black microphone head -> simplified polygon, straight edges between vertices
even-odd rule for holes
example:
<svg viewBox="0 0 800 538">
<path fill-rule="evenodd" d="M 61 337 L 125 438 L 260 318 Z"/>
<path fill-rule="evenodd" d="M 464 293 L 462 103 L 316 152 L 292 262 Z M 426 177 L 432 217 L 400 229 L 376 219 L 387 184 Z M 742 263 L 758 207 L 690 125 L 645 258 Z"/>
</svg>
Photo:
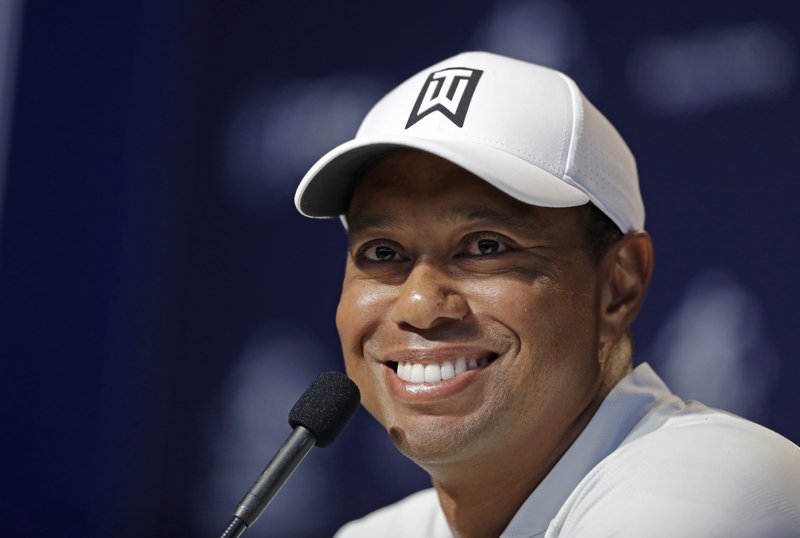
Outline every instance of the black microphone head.
<svg viewBox="0 0 800 538">
<path fill-rule="evenodd" d="M 289 424 L 293 427 L 302 426 L 311 432 L 316 440 L 316 446 L 323 447 L 333 443 L 357 409 L 360 402 L 360 393 L 358 387 L 345 374 L 338 372 L 324 372 L 310 385 L 294 405 L 289 414 Z"/>
</svg>

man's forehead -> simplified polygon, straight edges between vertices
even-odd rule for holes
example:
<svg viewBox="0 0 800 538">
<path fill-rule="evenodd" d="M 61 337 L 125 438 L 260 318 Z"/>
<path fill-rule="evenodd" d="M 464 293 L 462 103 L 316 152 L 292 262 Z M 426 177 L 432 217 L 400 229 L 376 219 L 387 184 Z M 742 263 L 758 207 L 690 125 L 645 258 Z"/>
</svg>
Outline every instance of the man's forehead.
<svg viewBox="0 0 800 538">
<path fill-rule="evenodd" d="M 429 153 L 413 149 L 398 149 L 386 153 L 374 160 L 357 175 L 350 193 L 350 202 L 361 193 L 368 190 L 373 194 L 389 196 L 408 195 L 420 197 L 429 197 L 453 192 L 454 194 L 466 191 L 484 201 L 495 199 L 506 199 L 510 201 L 519 202 L 488 182 L 459 166 L 445 159 Z"/>
<path fill-rule="evenodd" d="M 549 225 L 548 220 L 540 215 L 536 208 L 526 211 L 516 211 L 488 206 L 484 204 L 467 205 L 438 206 L 430 210 L 430 215 L 435 222 L 447 225 L 458 225 L 483 223 L 490 224 L 501 224 L 506 227 L 522 230 L 529 230 L 545 228 Z M 348 215 L 348 233 L 352 235 L 371 229 L 397 229 L 415 226 L 414 221 L 403 218 L 402 212 L 392 212 L 391 207 L 391 201 L 387 200 L 389 206 L 388 211 L 384 211 L 379 207 L 358 208 Z"/>
<path fill-rule="evenodd" d="M 580 208 L 546 208 L 530 206 L 524 211 L 515 211 L 497 207 L 473 204 L 440 206 L 421 203 L 412 212 L 407 208 L 395 210 L 388 199 L 386 204 L 373 205 L 367 204 L 361 208 L 357 208 L 347 220 L 347 233 L 351 240 L 363 234 L 368 235 L 374 232 L 382 233 L 389 230 L 398 232 L 429 233 L 434 229 L 443 230 L 447 229 L 472 228 L 511 234 L 519 238 L 546 238 L 560 230 L 564 232 L 583 228 L 573 228 L 580 220 Z"/>
</svg>

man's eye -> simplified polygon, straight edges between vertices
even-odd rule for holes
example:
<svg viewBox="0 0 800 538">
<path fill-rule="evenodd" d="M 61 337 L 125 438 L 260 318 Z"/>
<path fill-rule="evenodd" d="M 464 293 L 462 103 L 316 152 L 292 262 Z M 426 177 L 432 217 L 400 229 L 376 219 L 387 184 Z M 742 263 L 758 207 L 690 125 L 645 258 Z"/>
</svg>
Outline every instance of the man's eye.
<svg viewBox="0 0 800 538">
<path fill-rule="evenodd" d="M 367 251 L 370 258 L 376 261 L 391 261 L 395 260 L 397 256 L 397 252 L 393 248 L 386 246 L 377 246 Z"/>
<path fill-rule="evenodd" d="M 468 256 L 490 256 L 504 253 L 509 249 L 507 245 L 499 239 L 491 237 L 478 237 L 469 239 L 466 243 L 466 246 L 464 254 Z"/>
<path fill-rule="evenodd" d="M 501 247 L 499 242 L 494 240 L 488 239 L 482 239 L 477 241 L 477 249 L 481 255 L 488 255 L 498 253 Z"/>
<path fill-rule="evenodd" d="M 375 245 L 368 245 L 361 249 L 357 257 L 368 262 L 394 262 L 403 261 L 405 258 L 400 254 L 396 248 L 385 244 L 377 244 Z"/>
</svg>

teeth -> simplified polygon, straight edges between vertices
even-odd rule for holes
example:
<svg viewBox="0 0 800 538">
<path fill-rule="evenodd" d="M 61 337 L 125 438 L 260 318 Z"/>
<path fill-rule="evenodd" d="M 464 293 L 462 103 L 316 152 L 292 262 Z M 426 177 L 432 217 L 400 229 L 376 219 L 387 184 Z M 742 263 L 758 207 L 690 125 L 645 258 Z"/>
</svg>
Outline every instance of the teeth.
<svg viewBox="0 0 800 538">
<path fill-rule="evenodd" d="M 488 358 L 483 358 L 479 361 L 471 358 L 468 362 L 464 357 L 459 357 L 454 363 L 450 361 L 445 361 L 439 364 L 435 363 L 425 364 L 406 362 L 399 362 L 397 368 L 397 375 L 403 380 L 412 383 L 434 383 L 453 378 L 467 371 L 488 365 Z"/>
<path fill-rule="evenodd" d="M 450 362 L 446 362 L 441 365 L 441 379 L 446 380 L 455 377 L 456 374 L 454 365 Z"/>
<path fill-rule="evenodd" d="M 433 364 L 427 364 L 424 369 L 424 381 L 427 383 L 431 383 L 441 381 L 441 367 L 437 365 Z"/>
<path fill-rule="evenodd" d="M 417 363 L 412 365 L 410 375 L 408 381 L 415 383 L 422 383 L 424 380 L 424 373 L 425 367 L 421 364 Z"/>
</svg>

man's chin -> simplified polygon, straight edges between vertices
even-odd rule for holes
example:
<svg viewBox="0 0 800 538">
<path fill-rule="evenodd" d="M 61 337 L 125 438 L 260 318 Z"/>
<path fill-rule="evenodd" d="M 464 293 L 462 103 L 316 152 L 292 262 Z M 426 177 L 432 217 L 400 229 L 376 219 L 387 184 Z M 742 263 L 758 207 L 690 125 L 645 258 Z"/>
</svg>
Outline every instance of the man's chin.
<svg viewBox="0 0 800 538">
<path fill-rule="evenodd" d="M 397 426 L 389 427 L 388 432 L 390 437 L 398 451 L 424 469 L 428 470 L 432 467 L 453 463 L 467 459 L 473 450 L 474 438 L 468 435 L 464 435 L 463 430 L 456 433 L 430 423 L 425 427 L 417 426 L 412 430 Z"/>
</svg>

